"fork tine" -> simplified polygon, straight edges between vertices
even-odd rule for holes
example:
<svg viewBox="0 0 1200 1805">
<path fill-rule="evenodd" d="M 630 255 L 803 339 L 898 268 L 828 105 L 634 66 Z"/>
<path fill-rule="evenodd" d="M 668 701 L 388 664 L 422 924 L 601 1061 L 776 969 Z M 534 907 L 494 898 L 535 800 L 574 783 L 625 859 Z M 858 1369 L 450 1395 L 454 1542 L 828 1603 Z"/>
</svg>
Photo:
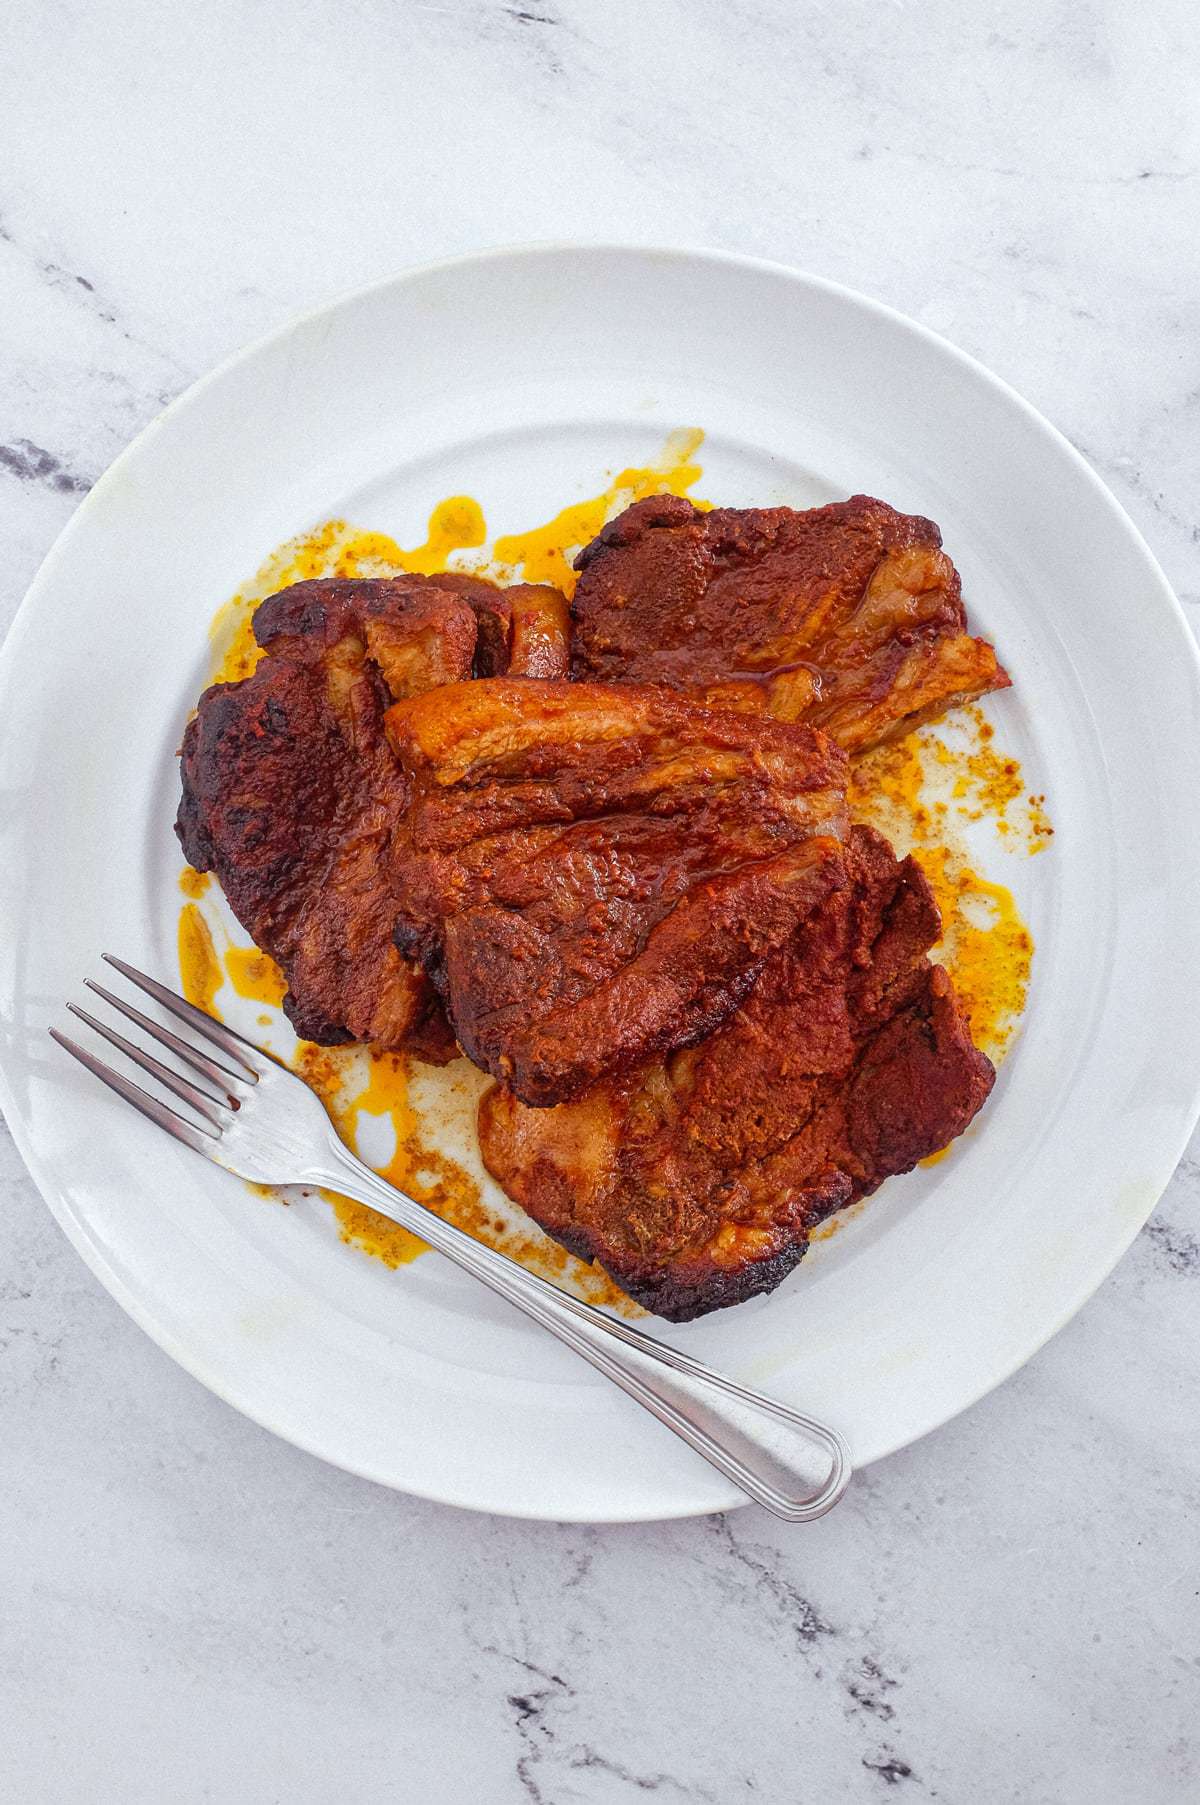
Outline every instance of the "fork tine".
<svg viewBox="0 0 1200 1805">
<path fill-rule="evenodd" d="M 263 1068 L 253 1063 L 248 1054 L 261 1059 L 267 1057 L 252 1043 L 185 1000 L 165 986 L 114 955 L 103 953 L 102 958 L 130 981 L 153 997 L 169 1011 L 195 1028 L 232 1057 L 256 1080 Z"/>
<path fill-rule="evenodd" d="M 247 1082 L 244 1072 L 235 1072 L 197 1049 L 102 985 L 90 979 L 85 979 L 85 985 L 128 1019 L 134 1022 L 162 1044 L 170 1048 L 178 1057 L 211 1082 L 223 1093 L 222 1100 L 229 1098 L 227 1079 L 242 1084 Z"/>
<path fill-rule="evenodd" d="M 67 1008 L 113 1046 L 117 1048 L 142 1069 L 151 1075 L 216 1129 L 220 1130 L 224 1118 L 218 1113 L 217 1100 L 189 1081 L 181 1078 L 160 1061 L 74 1003 L 68 1003 Z"/>
<path fill-rule="evenodd" d="M 51 1026 L 48 1031 L 53 1040 L 110 1088 L 114 1090 L 142 1114 L 195 1151 L 211 1157 L 214 1144 L 219 1137 L 195 1127 L 170 1108 L 154 1098 Z"/>
</svg>

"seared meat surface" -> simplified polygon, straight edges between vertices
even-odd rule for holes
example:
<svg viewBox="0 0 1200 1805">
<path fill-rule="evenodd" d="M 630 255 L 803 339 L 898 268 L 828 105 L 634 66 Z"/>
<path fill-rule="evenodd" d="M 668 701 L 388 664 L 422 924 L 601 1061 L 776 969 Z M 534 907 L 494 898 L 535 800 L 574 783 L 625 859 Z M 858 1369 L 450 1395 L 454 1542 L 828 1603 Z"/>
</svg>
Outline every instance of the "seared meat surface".
<svg viewBox="0 0 1200 1805">
<path fill-rule="evenodd" d="M 396 909 L 390 848 L 407 803 L 407 784 L 383 732 L 383 714 L 392 703 L 481 673 L 566 678 L 568 625 L 565 598 L 546 586 L 520 585 L 504 589 L 466 574 L 378 579 L 321 579 L 299 583 L 265 600 L 255 612 L 252 628 L 266 655 L 247 680 L 206 690 L 185 735 L 177 831 L 192 866 L 216 873 L 237 917 L 257 944 L 279 962 L 290 986 L 284 1005 L 299 1035 L 326 1045 L 354 1039 L 443 1061 L 456 1049 L 438 997 L 420 968 L 399 953 L 393 939 Z"/>
<path fill-rule="evenodd" d="M 476 615 L 477 641 L 472 673 L 475 677 L 526 676 L 549 680 L 566 680 L 569 674 L 569 615 L 567 601 L 559 591 L 547 585 L 518 584 L 504 588 L 462 573 L 446 573 L 426 580 L 460 595 L 468 602 Z"/>
<path fill-rule="evenodd" d="M 495 1086 L 482 1099 L 479 1129 L 484 1162 L 505 1190 L 546 1230 L 583 1259 L 597 1260 L 630 1295 L 665 1318 L 685 1320 L 775 1288 L 801 1259 L 814 1225 L 960 1135 L 989 1094 L 994 1075 L 989 1061 L 973 1046 L 946 973 L 924 956 L 940 932 L 939 912 L 914 860 L 897 861 L 880 835 L 855 827 L 847 845 L 842 883 L 771 959 L 741 1009 L 703 1043 L 643 1063 L 553 1110 L 529 1110 L 507 1087 Z"/>
<path fill-rule="evenodd" d="M 299 1035 L 326 1044 L 359 1039 L 384 1048 L 406 1046 L 428 1058 L 449 1058 L 455 1046 L 436 995 L 422 972 L 398 952 L 391 938 L 396 914 L 388 850 L 407 798 L 405 782 L 383 732 L 383 715 L 393 700 L 469 675 L 476 648 L 476 617 L 463 597 L 418 577 L 381 580 L 324 580 L 300 583 L 268 599 L 254 613 L 254 632 L 266 655 L 246 680 L 206 690 L 184 737 L 177 831 L 190 864 L 216 873 L 233 911 L 259 947 L 278 961 L 289 984 L 285 1007 Z"/>
<path fill-rule="evenodd" d="M 433 976 L 463 1050 L 531 1105 L 550 1106 L 646 1054 L 695 1042 L 724 1022 L 749 991 L 773 949 L 785 943 L 838 879 L 845 826 L 845 760 L 829 740 L 808 728 L 713 710 L 660 689 L 495 679 L 454 685 L 396 705 L 386 727 L 411 791 L 390 889 L 398 904 L 397 944 Z"/>
<path fill-rule="evenodd" d="M 900 513 L 867 495 L 803 512 L 787 508 L 698 510 L 686 499 L 660 495 L 635 504 L 606 526 L 576 560 L 581 576 L 573 601 L 573 673 L 577 678 L 664 684 L 715 704 L 821 727 L 852 755 L 1010 681 L 989 643 L 968 636 L 959 579 L 933 522 Z"/>
</svg>

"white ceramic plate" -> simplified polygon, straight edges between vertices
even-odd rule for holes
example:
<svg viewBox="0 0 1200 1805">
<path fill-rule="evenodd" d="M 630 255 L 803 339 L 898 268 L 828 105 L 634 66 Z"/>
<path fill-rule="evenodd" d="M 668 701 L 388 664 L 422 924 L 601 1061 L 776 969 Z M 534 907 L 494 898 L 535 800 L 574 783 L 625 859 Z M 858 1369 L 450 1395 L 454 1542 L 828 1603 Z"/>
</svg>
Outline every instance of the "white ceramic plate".
<svg viewBox="0 0 1200 1805">
<path fill-rule="evenodd" d="M 821 501 L 862 489 L 937 520 L 962 573 L 973 623 L 997 642 L 1016 687 L 989 705 L 999 736 L 1050 800 L 1054 849 L 1001 875 L 1015 886 L 1039 948 L 1026 1023 L 976 1131 L 942 1164 L 892 1183 L 773 1296 L 663 1335 L 837 1424 L 861 1465 L 911 1441 L 962 1409 L 1024 1362 L 1095 1290 L 1154 1206 L 1193 1126 L 1200 1073 L 1200 843 L 1191 822 L 1200 783 L 1200 688 L 1194 645 L 1162 574 L 1121 509 L 1064 439 L 987 371 L 900 315 L 829 284 L 760 262 L 691 252 L 565 247 L 507 251 L 417 270 L 302 319 L 191 389 L 121 457 L 84 503 L 47 560 L 15 623 L 0 661 L 0 995 L 4 1108 L 21 1150 L 56 1217 L 112 1294 L 177 1360 L 245 1413 L 326 1459 L 402 1489 L 491 1511 L 572 1520 L 646 1519 L 711 1511 L 740 1501 L 724 1481 L 603 1381 L 432 1255 L 395 1274 L 339 1243 L 323 1203 L 273 1209 L 136 1118 L 54 1050 L 45 1030 L 106 948 L 173 978 L 180 856 L 171 833 L 180 729 L 206 675 L 205 627 L 215 607 L 284 538 L 334 514 L 417 543 L 433 501 L 463 490 L 483 499 L 492 531 L 520 529 L 602 486 L 606 468 L 649 460 L 673 427 L 705 428 L 703 494 L 731 504 Z"/>
</svg>

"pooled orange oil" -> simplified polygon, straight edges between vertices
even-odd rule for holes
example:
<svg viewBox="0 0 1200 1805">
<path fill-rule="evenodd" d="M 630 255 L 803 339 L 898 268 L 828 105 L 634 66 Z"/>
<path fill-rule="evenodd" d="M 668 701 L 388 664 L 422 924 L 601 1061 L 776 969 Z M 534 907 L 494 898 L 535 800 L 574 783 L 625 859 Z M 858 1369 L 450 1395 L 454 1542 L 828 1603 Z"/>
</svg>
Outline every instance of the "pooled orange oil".
<svg viewBox="0 0 1200 1805">
<path fill-rule="evenodd" d="M 178 955 L 183 993 L 187 1000 L 207 1013 L 215 1015 L 214 998 L 223 981 L 210 926 L 195 903 L 187 902 L 181 909 L 178 926 Z"/>
<path fill-rule="evenodd" d="M 682 429 L 670 435 L 658 461 L 649 465 L 622 469 L 607 488 L 591 498 L 567 506 L 542 525 L 496 539 L 493 549 L 493 562 L 530 583 L 550 583 L 571 597 L 578 579 L 570 561 L 574 553 L 589 543 L 612 517 L 637 500 L 662 493 L 684 496 L 703 475 L 702 466 L 693 460 L 704 438 L 702 429 Z"/>
<path fill-rule="evenodd" d="M 226 944 L 222 957 L 217 952 L 216 937 L 224 938 L 224 930 L 218 925 L 217 932 L 193 900 L 182 906 L 178 926 L 178 953 L 183 993 L 186 999 L 215 1017 L 220 1017 L 214 999 L 227 978 L 237 995 L 275 1007 L 281 1003 L 287 986 L 282 974 L 272 958 L 255 947 L 244 948 Z M 204 895 L 209 885 L 209 877 L 186 866 L 179 880 L 185 895 L 198 899 Z"/>
<path fill-rule="evenodd" d="M 230 945 L 224 952 L 224 967 L 230 983 L 237 994 L 247 999 L 274 1006 L 281 1005 L 286 989 L 286 982 L 280 969 L 272 958 L 255 947 L 244 948 Z"/>
<path fill-rule="evenodd" d="M 440 574 L 445 571 L 453 552 L 480 547 L 486 540 L 486 523 L 479 503 L 469 496 L 452 496 L 437 504 L 429 518 L 426 542 L 410 551 L 405 551 L 389 536 L 376 533 L 354 533 L 339 553 L 337 574 L 348 577 L 377 574 L 379 565 L 390 571 L 424 575 Z"/>
<path fill-rule="evenodd" d="M 419 1147 L 418 1124 L 408 1096 L 408 1062 L 402 1054 L 370 1054 L 367 1084 L 355 1093 L 346 1095 L 346 1056 L 305 1043 L 298 1051 L 294 1067 L 323 1099 L 341 1139 L 353 1151 L 358 1153 L 358 1127 L 362 1114 L 388 1117 L 395 1139 L 394 1153 L 386 1163 L 374 1167 L 387 1181 L 425 1202 L 414 1182 L 418 1162 L 425 1158 Z M 332 1206 L 344 1240 L 362 1248 L 393 1268 L 414 1259 L 427 1250 L 427 1243 L 373 1210 L 337 1192 L 323 1189 L 321 1194 Z M 464 1172 L 465 1186 L 475 1189 Z"/>
<path fill-rule="evenodd" d="M 253 613 L 261 601 L 294 583 L 324 577 L 370 577 L 405 573 L 428 575 L 445 571 L 454 552 L 481 547 L 486 537 L 486 526 L 480 505 L 468 496 L 452 496 L 436 504 L 429 518 L 426 541 L 409 551 L 388 535 L 360 529 L 335 518 L 284 544 L 268 557 L 253 579 L 218 610 L 208 630 L 214 650 L 211 682 L 236 682 L 250 674 L 262 653 L 253 634 Z"/>
<path fill-rule="evenodd" d="M 983 878 L 946 846 L 914 848 L 914 854 L 930 883 L 943 920 L 942 954 L 976 1043 L 997 1056 L 1005 1051 L 1024 1007 L 1031 971 L 1034 944 L 1008 888 Z"/>
<path fill-rule="evenodd" d="M 976 707 L 957 712 L 954 737 L 948 741 L 931 729 L 921 729 L 869 752 L 852 767 L 850 798 L 852 814 L 886 834 L 899 853 L 912 852 L 928 878 L 942 916 L 943 936 L 933 954 L 949 971 L 976 1042 L 995 1060 L 1007 1052 L 1025 1005 L 1034 953 L 1034 942 L 1009 889 L 986 878 L 973 867 L 961 838 L 961 825 L 988 817 L 1014 850 L 1021 847 L 1032 856 L 1044 848 L 1053 832 L 1040 795 L 1027 795 L 1019 762 L 994 750 L 993 729 Z"/>
<path fill-rule="evenodd" d="M 457 553 L 478 551 L 487 541 L 486 519 L 479 503 L 472 497 L 457 494 L 438 502 L 430 514 L 425 542 L 407 551 L 387 534 L 360 529 L 341 519 L 332 519 L 285 543 L 269 556 L 254 577 L 217 611 L 209 630 L 213 653 L 210 682 L 238 682 L 253 670 L 261 654 L 253 633 L 253 612 L 262 600 L 291 584 L 315 578 L 384 576 L 404 573 L 430 575 L 446 572 Z M 701 429 L 683 429 L 669 435 L 658 459 L 644 466 L 625 467 L 597 495 L 570 505 L 541 525 L 497 539 L 488 559 L 472 561 L 472 570 L 510 580 L 519 573 L 526 582 L 554 582 L 569 596 L 577 581 L 569 558 L 599 532 L 606 521 L 636 500 L 658 493 L 687 494 L 704 472 L 694 457 L 704 437 Z"/>
</svg>

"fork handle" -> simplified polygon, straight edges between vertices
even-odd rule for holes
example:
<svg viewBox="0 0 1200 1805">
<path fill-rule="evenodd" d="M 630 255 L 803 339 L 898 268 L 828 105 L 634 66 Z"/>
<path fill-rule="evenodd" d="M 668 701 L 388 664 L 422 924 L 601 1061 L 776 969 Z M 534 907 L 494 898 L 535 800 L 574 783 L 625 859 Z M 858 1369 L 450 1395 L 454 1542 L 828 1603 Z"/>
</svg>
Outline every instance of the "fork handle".
<svg viewBox="0 0 1200 1805">
<path fill-rule="evenodd" d="M 487 1247 L 386 1182 L 331 1137 L 329 1169 L 309 1173 L 309 1181 L 341 1191 L 420 1237 L 558 1338 L 637 1401 L 754 1500 L 785 1521 L 809 1521 L 827 1512 L 844 1493 L 852 1472 L 847 1446 L 836 1431 L 765 1395 L 742 1386 L 626 1322 L 608 1316 Z"/>
</svg>

